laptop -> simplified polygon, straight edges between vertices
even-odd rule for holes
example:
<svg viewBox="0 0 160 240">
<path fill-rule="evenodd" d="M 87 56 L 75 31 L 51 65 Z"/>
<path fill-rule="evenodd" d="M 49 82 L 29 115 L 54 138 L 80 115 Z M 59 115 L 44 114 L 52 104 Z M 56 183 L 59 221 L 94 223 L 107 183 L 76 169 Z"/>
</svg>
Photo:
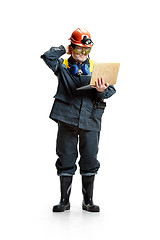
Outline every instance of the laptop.
<svg viewBox="0 0 160 240">
<path fill-rule="evenodd" d="M 92 86 L 95 86 L 95 81 L 99 78 L 103 77 L 105 83 L 109 82 L 109 85 L 113 85 L 116 84 L 119 70 L 120 64 L 121 63 L 95 63 L 93 69 L 91 80 L 89 85 L 87 85 L 77 88 L 77 90 L 85 90 L 92 89 L 91 85 Z"/>
</svg>

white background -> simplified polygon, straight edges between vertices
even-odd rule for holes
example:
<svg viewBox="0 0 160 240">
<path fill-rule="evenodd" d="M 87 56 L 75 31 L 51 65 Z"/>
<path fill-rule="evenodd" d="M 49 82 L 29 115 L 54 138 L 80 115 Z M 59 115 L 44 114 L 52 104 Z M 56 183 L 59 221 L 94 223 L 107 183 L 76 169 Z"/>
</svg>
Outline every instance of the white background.
<svg viewBox="0 0 160 240">
<path fill-rule="evenodd" d="M 0 88 L 1 119 L 0 129 L 1 145 L 0 155 L 0 181 L 1 187 L 0 196 L 1 239 L 31 240 L 72 239 L 97 239 L 103 233 L 103 239 L 114 240 L 121 239 L 125 240 L 160 239 L 160 156 L 159 152 L 160 130 L 159 98 L 160 77 L 159 64 L 160 66 L 159 2 L 155 0 L 149 1 L 138 0 L 132 1 L 127 0 L 97 1 L 61 1 L 47 0 L 9 1 L 1 2 L 0 11 L 1 33 L 0 56 L 0 79 L 1 83 Z M 104 115 L 100 143 L 99 159 L 101 163 L 101 167 L 95 181 L 94 202 L 100 205 L 102 212 L 93 214 L 81 210 L 82 197 L 81 190 L 81 178 L 78 170 L 74 178 L 71 197 L 71 211 L 59 214 L 52 213 L 52 206 L 59 202 L 59 182 L 54 164 L 56 160 L 55 148 L 57 125 L 48 118 L 53 102 L 52 96 L 56 93 L 57 80 L 52 72 L 39 57 L 52 46 L 67 45 L 72 31 L 79 27 L 84 27 L 90 31 L 95 44 L 90 58 L 104 62 L 121 62 L 118 81 L 116 85 L 117 93 L 107 101 L 107 107 Z"/>
</svg>

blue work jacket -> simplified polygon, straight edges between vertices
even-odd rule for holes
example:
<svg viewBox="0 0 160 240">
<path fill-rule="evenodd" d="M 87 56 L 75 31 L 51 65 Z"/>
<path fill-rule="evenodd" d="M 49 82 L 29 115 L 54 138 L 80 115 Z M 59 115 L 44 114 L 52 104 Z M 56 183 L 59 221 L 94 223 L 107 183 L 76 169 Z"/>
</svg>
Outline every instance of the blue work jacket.
<svg viewBox="0 0 160 240">
<path fill-rule="evenodd" d="M 101 131 L 101 119 L 104 112 L 105 107 L 106 103 L 102 100 L 108 98 L 112 96 L 116 91 L 113 85 L 110 85 L 102 94 L 95 89 L 83 90 L 77 90 L 77 88 L 86 85 L 90 83 L 92 71 L 87 75 L 74 76 L 70 73 L 69 68 L 73 61 L 72 56 L 67 60 L 69 64 L 66 64 L 66 60 L 60 57 L 66 53 L 64 46 L 60 45 L 62 46 L 57 47 L 53 47 L 48 51 L 44 53 L 41 57 L 45 62 L 52 70 L 58 78 L 58 86 L 57 91 L 54 97 L 55 99 L 50 115 L 51 119 L 57 122 L 59 121 L 76 126 L 82 129 L 94 131 Z M 89 59 L 84 62 L 89 65 L 89 68 L 91 63 Z"/>
</svg>

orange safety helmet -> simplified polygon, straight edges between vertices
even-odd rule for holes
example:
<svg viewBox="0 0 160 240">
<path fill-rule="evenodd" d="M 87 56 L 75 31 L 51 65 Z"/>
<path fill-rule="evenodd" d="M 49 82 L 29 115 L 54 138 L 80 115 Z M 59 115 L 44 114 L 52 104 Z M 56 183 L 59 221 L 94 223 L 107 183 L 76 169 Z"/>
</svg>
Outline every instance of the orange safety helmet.
<svg viewBox="0 0 160 240">
<path fill-rule="evenodd" d="M 90 33 L 85 29 L 81 28 L 77 28 L 72 34 L 70 38 L 68 39 L 71 40 L 71 43 L 82 47 L 92 47 L 94 43 L 92 42 Z"/>
</svg>

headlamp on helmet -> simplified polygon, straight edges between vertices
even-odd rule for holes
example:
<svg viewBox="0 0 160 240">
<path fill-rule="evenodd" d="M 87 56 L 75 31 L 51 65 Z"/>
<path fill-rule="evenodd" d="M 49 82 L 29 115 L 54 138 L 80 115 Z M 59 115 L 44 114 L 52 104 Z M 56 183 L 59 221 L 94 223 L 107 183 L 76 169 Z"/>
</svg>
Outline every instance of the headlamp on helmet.
<svg viewBox="0 0 160 240">
<path fill-rule="evenodd" d="M 90 37 L 86 35 L 86 37 L 85 35 L 81 42 L 83 43 L 81 44 L 87 45 L 92 44 L 92 47 L 94 45 L 93 40 L 92 42 L 91 38 L 88 38 Z"/>
</svg>

